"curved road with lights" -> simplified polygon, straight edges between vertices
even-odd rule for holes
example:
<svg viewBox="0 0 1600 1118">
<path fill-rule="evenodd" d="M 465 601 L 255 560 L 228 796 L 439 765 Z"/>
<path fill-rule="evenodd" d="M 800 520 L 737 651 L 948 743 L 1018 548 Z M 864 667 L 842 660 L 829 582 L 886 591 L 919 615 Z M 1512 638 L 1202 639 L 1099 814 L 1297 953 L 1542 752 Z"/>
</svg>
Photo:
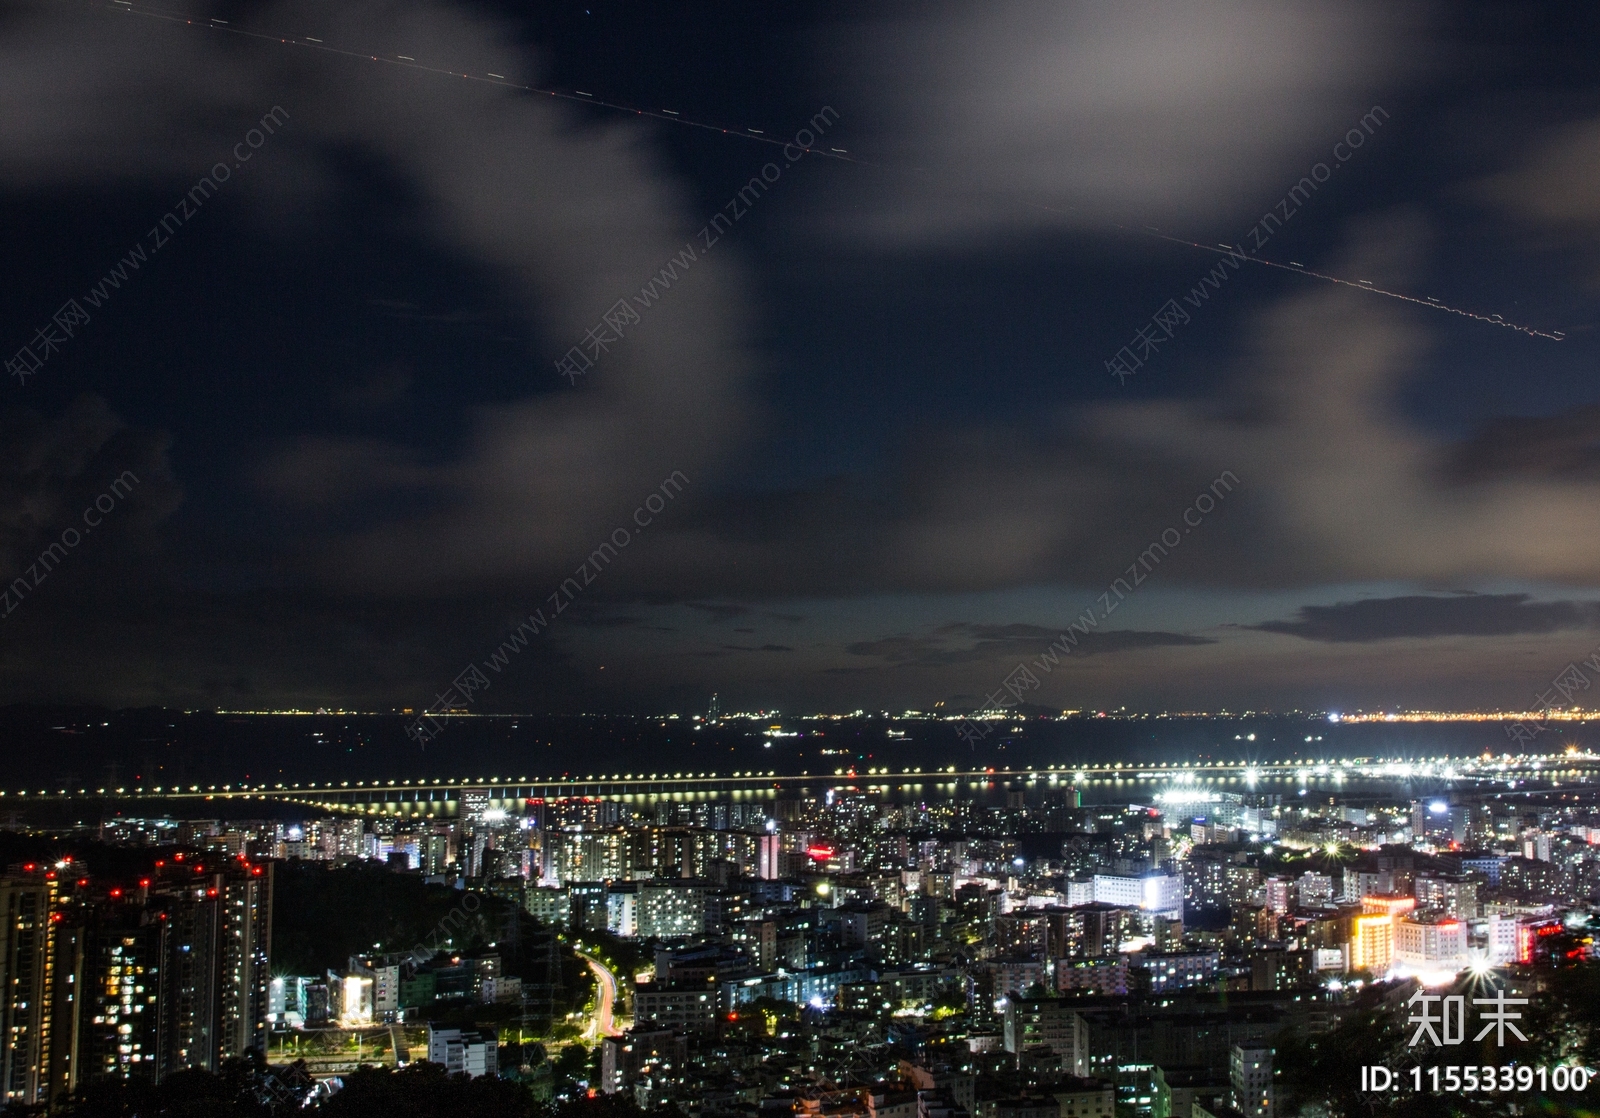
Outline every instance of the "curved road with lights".
<svg viewBox="0 0 1600 1118">
<path fill-rule="evenodd" d="M 596 1009 L 589 1027 L 584 1034 L 594 1041 L 607 1036 L 620 1036 L 620 1030 L 615 1027 L 613 1015 L 617 996 L 617 982 L 615 974 L 596 957 L 574 947 L 574 953 L 588 964 L 597 979 L 597 1000 Z"/>
</svg>

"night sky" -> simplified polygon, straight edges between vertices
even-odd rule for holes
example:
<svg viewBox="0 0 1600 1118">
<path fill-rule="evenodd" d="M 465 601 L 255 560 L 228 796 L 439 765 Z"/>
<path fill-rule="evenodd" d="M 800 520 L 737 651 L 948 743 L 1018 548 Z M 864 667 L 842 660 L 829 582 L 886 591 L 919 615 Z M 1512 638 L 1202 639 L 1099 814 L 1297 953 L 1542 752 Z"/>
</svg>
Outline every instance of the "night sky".
<svg viewBox="0 0 1600 1118">
<path fill-rule="evenodd" d="M 1558 671 L 1600 644 L 1600 338 L 1600 15 L 1592 5 L 1331 3 L 643 4 L 230 3 L 22 0 L 0 12 L 0 336 L 8 371 L 0 394 L 0 701 L 232 709 L 425 707 L 475 664 L 477 711 L 702 711 L 715 691 L 725 711 L 971 708 L 1031 664 L 1025 699 L 1043 708 L 1343 710 L 1382 707 L 1528 709 Z M 505 640 L 542 608 L 542 629 L 493 663 Z"/>
</svg>

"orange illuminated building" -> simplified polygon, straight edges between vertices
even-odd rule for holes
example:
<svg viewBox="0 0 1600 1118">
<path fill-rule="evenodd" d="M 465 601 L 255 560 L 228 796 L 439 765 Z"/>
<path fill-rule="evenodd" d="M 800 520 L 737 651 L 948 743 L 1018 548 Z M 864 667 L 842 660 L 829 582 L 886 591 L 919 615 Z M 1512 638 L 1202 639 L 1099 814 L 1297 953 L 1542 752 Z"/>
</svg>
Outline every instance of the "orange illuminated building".
<svg viewBox="0 0 1600 1118">
<path fill-rule="evenodd" d="M 1361 901 L 1364 914 L 1381 914 L 1392 918 L 1401 916 L 1414 910 L 1416 906 L 1416 900 L 1414 896 L 1395 894 L 1370 894 L 1362 897 Z"/>
<path fill-rule="evenodd" d="M 1366 970 L 1376 974 L 1382 974 L 1388 971 L 1393 961 L 1394 939 L 1394 917 L 1386 913 L 1369 913 L 1356 917 L 1353 922 L 1353 933 L 1350 945 L 1350 969 L 1355 970 Z"/>
<path fill-rule="evenodd" d="M 1350 967 L 1354 970 L 1367 970 L 1379 975 L 1388 971 L 1394 960 L 1396 921 L 1416 909 L 1416 900 L 1413 896 L 1397 894 L 1367 894 L 1361 900 L 1363 915 L 1354 918 L 1350 948 Z"/>
</svg>

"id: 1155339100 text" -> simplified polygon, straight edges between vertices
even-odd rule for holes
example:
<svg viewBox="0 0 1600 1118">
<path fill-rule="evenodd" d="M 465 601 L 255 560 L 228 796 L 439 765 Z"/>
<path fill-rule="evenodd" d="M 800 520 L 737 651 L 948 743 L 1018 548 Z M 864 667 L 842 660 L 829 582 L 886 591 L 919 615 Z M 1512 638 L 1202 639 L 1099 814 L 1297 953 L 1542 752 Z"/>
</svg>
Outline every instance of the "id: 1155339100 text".
<svg viewBox="0 0 1600 1118">
<path fill-rule="evenodd" d="M 1366 1091 L 1396 1091 L 1408 1089 L 1415 1092 L 1448 1093 L 1581 1092 L 1585 1091 L 1595 1072 L 1583 1066 L 1558 1065 L 1554 1067 L 1523 1065 L 1438 1065 L 1426 1067 L 1414 1066 L 1406 1071 L 1397 1072 L 1382 1066 L 1363 1066 L 1361 1070 L 1361 1090 Z"/>
</svg>

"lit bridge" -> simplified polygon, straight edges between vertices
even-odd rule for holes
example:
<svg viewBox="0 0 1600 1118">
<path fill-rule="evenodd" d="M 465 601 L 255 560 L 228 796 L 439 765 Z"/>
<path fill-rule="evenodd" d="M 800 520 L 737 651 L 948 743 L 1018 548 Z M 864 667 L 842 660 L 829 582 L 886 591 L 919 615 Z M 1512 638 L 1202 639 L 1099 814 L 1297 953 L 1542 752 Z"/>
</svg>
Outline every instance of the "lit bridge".
<svg viewBox="0 0 1600 1118">
<path fill-rule="evenodd" d="M 1302 788 L 1356 794 L 1377 785 L 1418 784 L 1467 790 L 1537 792 L 1600 779 L 1600 754 L 1569 752 L 1495 757 L 1315 760 L 1270 762 L 1061 765 L 1011 769 L 855 767 L 820 773 L 733 772 L 618 773 L 556 778 L 501 778 L 278 783 L 102 788 L 0 789 L 0 807 L 22 808 L 27 804 L 115 800 L 120 804 L 148 803 L 154 813 L 166 802 L 221 801 L 267 801 L 298 804 L 336 812 L 448 819 L 459 814 L 468 793 L 486 809 L 521 814 L 529 802 L 582 798 L 628 802 L 732 800 L 765 800 L 830 791 L 886 796 L 943 798 L 1001 790 L 1080 790 L 1092 802 L 1203 802 L 1217 793 L 1251 793 Z"/>
</svg>

